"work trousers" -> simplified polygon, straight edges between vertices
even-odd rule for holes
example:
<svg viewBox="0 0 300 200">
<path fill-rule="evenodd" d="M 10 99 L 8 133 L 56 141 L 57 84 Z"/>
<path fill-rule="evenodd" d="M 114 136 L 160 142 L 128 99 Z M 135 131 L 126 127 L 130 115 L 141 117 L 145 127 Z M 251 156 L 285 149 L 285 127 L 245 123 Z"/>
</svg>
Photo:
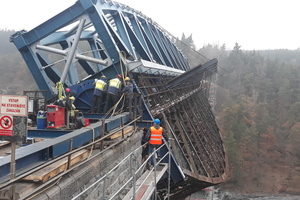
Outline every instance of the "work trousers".
<svg viewBox="0 0 300 200">
<path fill-rule="evenodd" d="M 101 110 L 102 104 L 102 102 L 103 96 L 100 96 L 94 95 L 92 103 L 92 108 L 91 113 L 96 113 L 94 112 L 99 113 L 100 113 L 102 109 Z"/>
<path fill-rule="evenodd" d="M 105 113 L 116 104 L 119 100 L 119 96 L 118 95 L 110 94 L 112 93 L 107 93 L 105 107 L 104 106 L 104 111 Z"/>
<path fill-rule="evenodd" d="M 157 149 L 162 145 L 157 145 L 149 144 L 148 149 L 148 154 L 149 156 Z M 151 165 L 154 166 L 154 162 L 155 156 L 156 154 L 154 153 L 149 160 Z M 158 157 L 161 157 L 160 152 L 160 150 L 157 150 L 156 152 Z"/>
<path fill-rule="evenodd" d="M 127 113 L 129 111 L 129 107 L 132 106 L 133 94 L 134 93 L 129 93 L 125 95 L 124 109 Z"/>
</svg>

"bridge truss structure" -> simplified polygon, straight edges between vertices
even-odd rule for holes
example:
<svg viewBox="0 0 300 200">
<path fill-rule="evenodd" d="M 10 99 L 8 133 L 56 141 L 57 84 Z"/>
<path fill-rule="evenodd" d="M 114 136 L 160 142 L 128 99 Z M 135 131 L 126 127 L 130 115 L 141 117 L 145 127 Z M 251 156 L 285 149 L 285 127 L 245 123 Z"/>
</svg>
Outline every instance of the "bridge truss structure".
<svg viewBox="0 0 300 200">
<path fill-rule="evenodd" d="M 211 79 L 218 71 L 218 59 L 213 59 L 202 62 L 195 66 L 190 66 L 189 61 L 182 51 L 176 45 L 177 39 L 151 19 L 141 12 L 121 3 L 108 0 L 78 0 L 75 4 L 30 31 L 23 30 L 13 34 L 10 38 L 20 52 L 40 90 L 47 91 L 47 97 L 49 101 L 55 92 L 56 83 L 61 82 L 65 88 L 69 87 L 75 95 L 75 107 L 85 113 L 89 113 L 92 105 L 94 79 L 99 79 L 103 74 L 110 80 L 118 74 L 130 77 L 134 86 L 134 92 L 140 94 L 142 103 L 140 125 L 148 124 L 155 118 L 159 118 L 173 140 L 172 158 L 178 170 L 173 172 L 178 174 L 174 176 L 171 191 L 173 199 L 182 199 L 195 192 L 207 187 L 221 183 L 227 179 L 228 169 L 226 154 L 220 132 L 208 100 Z"/>
</svg>

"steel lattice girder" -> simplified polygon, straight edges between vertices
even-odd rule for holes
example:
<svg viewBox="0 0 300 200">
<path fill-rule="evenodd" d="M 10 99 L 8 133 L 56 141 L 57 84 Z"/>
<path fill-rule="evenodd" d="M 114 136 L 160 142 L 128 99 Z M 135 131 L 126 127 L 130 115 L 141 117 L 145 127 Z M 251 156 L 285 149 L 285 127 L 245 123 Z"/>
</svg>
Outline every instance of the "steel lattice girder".
<svg viewBox="0 0 300 200">
<path fill-rule="evenodd" d="M 209 105 L 205 91 L 200 88 L 183 100 L 170 105 L 167 109 L 161 111 L 164 119 L 164 125 L 170 133 L 174 140 L 172 144 L 172 150 L 174 153 L 176 159 L 180 164 L 186 176 L 185 181 L 172 186 L 173 189 L 182 188 L 172 195 L 172 198 L 176 199 L 182 196 L 187 196 L 208 186 L 218 184 L 227 179 L 228 173 L 228 165 L 223 142 L 220 136 L 220 133 L 213 114 Z"/>
<path fill-rule="evenodd" d="M 176 148 L 186 163 L 178 163 L 186 166 L 185 173 L 212 184 L 221 182 L 226 166 L 222 141 L 208 103 L 201 98 L 193 96 L 200 93 L 197 89 L 199 82 L 217 71 L 217 60 L 214 59 L 189 71 L 188 61 L 174 44 L 174 38 L 162 28 L 141 13 L 125 5 L 110 1 L 96 0 L 78 0 L 75 4 L 29 32 L 21 31 L 11 36 L 11 40 L 16 46 L 22 55 L 40 88 L 48 91 L 48 98 L 53 95 L 52 86 L 63 77 L 55 60 L 53 61 L 44 51 L 54 53 L 63 56 L 62 62 L 69 63 L 68 77 L 64 83 L 68 87 L 77 91 L 82 97 L 80 101 L 84 107 L 92 100 L 86 97 L 91 96 L 92 84 L 93 79 L 103 74 L 111 78 L 122 71 L 124 66 L 128 65 L 132 76 L 135 89 L 142 93 L 144 105 L 143 119 L 149 120 L 163 112 L 170 123 L 174 125 L 172 132 L 178 144 Z M 76 39 L 87 42 L 88 52 L 75 43 Z M 87 77 L 84 81 L 79 77 L 78 64 L 80 64 Z M 68 57 L 71 50 L 76 50 L 73 57 Z M 70 26 L 71 30 L 59 31 Z M 195 145 L 194 141 L 199 139 L 200 143 Z M 89 52 L 88 57 L 82 54 Z M 150 101 L 153 105 L 147 105 Z M 190 119 L 184 119 L 189 115 Z M 209 155 L 212 151 L 215 155 Z M 79 25 L 83 25 L 82 30 Z M 185 104 L 179 103 L 185 101 Z"/>
<path fill-rule="evenodd" d="M 79 63 L 86 75 L 95 75 L 102 70 L 108 78 L 114 77 L 117 73 L 121 73 L 120 62 L 120 51 L 126 55 L 127 61 L 132 61 L 141 59 L 185 71 L 189 68 L 188 62 L 181 52 L 174 44 L 175 38 L 161 27 L 140 12 L 120 3 L 110 1 L 78 0 L 74 5 L 68 8 L 37 27 L 27 32 L 23 30 L 12 35 L 10 39 L 20 51 L 40 89 L 48 91 L 48 99 L 52 96 L 53 92 L 52 85 L 59 81 L 62 75 L 61 71 L 58 66 L 58 60 L 52 60 L 45 51 L 61 55 L 63 57 L 60 61 L 68 63 L 70 61 L 68 68 L 68 77 L 64 83 L 67 88 L 74 85 L 83 78 L 78 75 L 82 73 L 78 67 Z M 77 33 L 81 42 L 86 40 L 90 52 L 90 56 L 84 56 L 80 49 L 80 45 L 73 47 Z M 76 49 L 74 57 L 70 58 L 70 53 L 73 48 Z M 80 24 L 83 20 L 83 30 L 79 29 Z M 38 44 L 40 48 L 36 48 Z M 49 47 L 49 49 L 41 47 Z M 108 63 L 106 67 L 104 63 Z"/>
</svg>

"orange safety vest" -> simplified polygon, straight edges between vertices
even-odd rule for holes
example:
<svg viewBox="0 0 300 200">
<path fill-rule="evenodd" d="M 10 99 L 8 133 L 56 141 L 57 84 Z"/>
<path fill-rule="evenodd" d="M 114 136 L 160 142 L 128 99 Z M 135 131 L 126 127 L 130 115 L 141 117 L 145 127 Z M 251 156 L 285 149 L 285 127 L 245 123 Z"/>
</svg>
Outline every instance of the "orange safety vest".
<svg viewBox="0 0 300 200">
<path fill-rule="evenodd" d="M 162 143 L 163 132 L 163 128 L 161 127 L 158 129 L 157 129 L 152 126 L 151 128 L 150 126 L 150 132 L 151 130 L 150 134 L 151 132 L 149 143 L 155 145 L 161 145 Z"/>
</svg>

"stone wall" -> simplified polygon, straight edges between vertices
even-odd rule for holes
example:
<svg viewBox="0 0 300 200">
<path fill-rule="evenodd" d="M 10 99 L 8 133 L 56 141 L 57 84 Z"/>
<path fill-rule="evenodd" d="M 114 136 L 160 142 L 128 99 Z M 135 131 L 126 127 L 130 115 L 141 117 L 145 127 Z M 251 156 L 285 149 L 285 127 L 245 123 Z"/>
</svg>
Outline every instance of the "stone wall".
<svg viewBox="0 0 300 200">
<path fill-rule="evenodd" d="M 109 197 L 117 191 L 134 173 L 140 166 L 142 158 L 141 155 L 141 148 L 137 151 L 133 151 L 141 146 L 142 131 L 139 131 L 127 137 L 127 139 L 116 146 L 112 149 L 108 150 L 102 154 L 86 163 L 72 172 L 65 176 L 56 184 L 49 189 L 32 199 L 62 199 L 64 200 L 71 199 L 94 183 L 98 182 L 77 199 L 83 199 L 88 200 L 101 199 Z M 121 199 L 128 192 L 132 185 L 132 181 L 120 193 L 116 199 Z M 132 155 L 117 167 L 111 173 L 107 174 L 125 158 L 125 157 L 132 153 Z M 98 181 L 106 174 L 106 178 L 101 181 Z M 140 171 L 137 176 L 141 175 Z"/>
</svg>

